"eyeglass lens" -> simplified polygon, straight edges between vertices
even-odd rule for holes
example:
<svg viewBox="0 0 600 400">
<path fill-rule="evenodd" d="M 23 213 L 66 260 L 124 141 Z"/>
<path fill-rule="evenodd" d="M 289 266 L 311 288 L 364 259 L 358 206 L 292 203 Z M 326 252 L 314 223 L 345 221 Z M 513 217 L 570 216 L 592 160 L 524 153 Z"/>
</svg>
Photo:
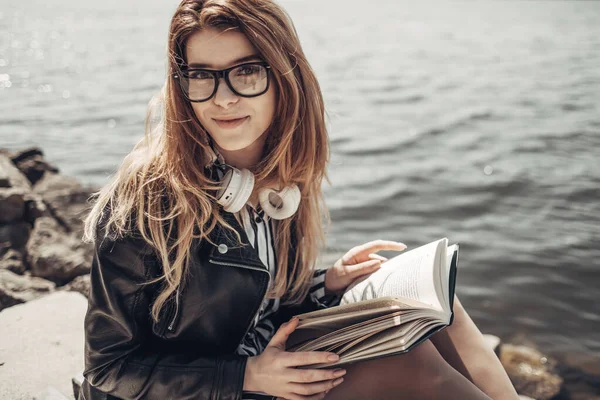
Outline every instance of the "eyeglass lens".
<svg viewBox="0 0 600 400">
<path fill-rule="evenodd" d="M 233 91 L 242 96 L 250 96 L 259 94 L 266 90 L 267 84 L 267 70 L 264 66 L 256 64 L 250 64 L 237 67 L 229 71 L 229 78 Z M 213 93 L 218 80 L 211 72 L 200 70 L 189 70 L 182 78 L 182 85 L 188 96 L 192 100 L 204 100 L 209 98 Z"/>
</svg>

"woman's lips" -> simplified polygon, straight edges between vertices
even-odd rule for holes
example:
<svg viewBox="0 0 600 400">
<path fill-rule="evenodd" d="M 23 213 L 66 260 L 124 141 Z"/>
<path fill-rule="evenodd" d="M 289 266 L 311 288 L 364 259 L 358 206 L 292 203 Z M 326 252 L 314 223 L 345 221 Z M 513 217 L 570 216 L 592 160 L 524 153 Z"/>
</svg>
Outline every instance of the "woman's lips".
<svg viewBox="0 0 600 400">
<path fill-rule="evenodd" d="M 222 120 L 214 119 L 218 126 L 222 128 L 226 128 L 229 129 L 238 127 L 240 125 L 246 121 L 249 117 L 247 116 L 242 118 L 230 120 Z"/>
</svg>

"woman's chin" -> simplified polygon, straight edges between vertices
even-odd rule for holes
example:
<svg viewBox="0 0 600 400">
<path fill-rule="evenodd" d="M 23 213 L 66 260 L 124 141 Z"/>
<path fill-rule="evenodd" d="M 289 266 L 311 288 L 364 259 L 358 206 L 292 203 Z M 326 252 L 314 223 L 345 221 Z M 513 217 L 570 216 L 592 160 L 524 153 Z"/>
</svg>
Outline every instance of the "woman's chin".
<svg viewBox="0 0 600 400">
<path fill-rule="evenodd" d="M 260 146 L 260 151 L 262 151 L 262 146 L 264 143 L 260 140 L 263 135 L 259 135 L 256 137 L 250 139 L 248 133 L 240 132 L 239 133 L 222 135 L 217 139 L 212 135 L 214 140 L 220 149 L 224 151 L 231 152 L 243 150 L 252 148 L 256 146 Z"/>
</svg>

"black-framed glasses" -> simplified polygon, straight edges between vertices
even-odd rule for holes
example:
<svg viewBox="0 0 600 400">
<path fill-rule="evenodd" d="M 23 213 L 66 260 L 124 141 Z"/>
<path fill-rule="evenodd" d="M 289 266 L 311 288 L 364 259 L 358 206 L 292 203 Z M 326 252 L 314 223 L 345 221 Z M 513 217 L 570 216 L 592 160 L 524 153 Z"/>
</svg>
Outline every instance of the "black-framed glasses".
<svg viewBox="0 0 600 400">
<path fill-rule="evenodd" d="M 255 97 L 263 94 L 269 89 L 269 71 L 271 67 L 265 62 L 249 62 L 221 70 L 217 70 L 194 68 L 183 68 L 178 72 L 172 74 L 173 78 L 177 79 L 184 94 L 189 101 L 196 102 L 202 102 L 207 101 L 213 97 L 217 91 L 221 76 L 224 78 L 226 83 L 233 93 L 239 96 L 246 97 Z"/>
</svg>

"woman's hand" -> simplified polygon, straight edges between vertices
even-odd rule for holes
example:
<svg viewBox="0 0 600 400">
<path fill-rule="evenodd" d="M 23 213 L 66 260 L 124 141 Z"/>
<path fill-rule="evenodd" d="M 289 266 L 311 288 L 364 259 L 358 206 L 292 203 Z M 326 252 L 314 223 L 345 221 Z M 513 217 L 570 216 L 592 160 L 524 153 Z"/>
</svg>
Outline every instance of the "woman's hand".
<svg viewBox="0 0 600 400">
<path fill-rule="evenodd" d="M 343 369 L 297 369 L 296 366 L 323 363 L 329 363 L 337 361 L 338 357 L 335 353 L 315 351 L 305 352 L 285 352 L 285 344 L 289 336 L 296 328 L 298 324 L 298 318 L 294 317 L 288 322 L 281 325 L 265 349 L 260 355 L 248 358 L 246 367 L 243 390 L 261 392 L 284 399 L 295 400 L 310 400 L 323 399 L 328 391 L 343 381 L 341 377 L 347 372 Z M 329 356 L 336 356 L 335 360 L 328 359 Z"/>
<path fill-rule="evenodd" d="M 343 294 L 348 287 L 365 279 L 371 274 L 380 268 L 382 262 L 387 261 L 385 257 L 375 254 L 379 251 L 386 250 L 392 250 L 401 251 L 406 249 L 406 245 L 399 242 L 379 240 L 375 240 L 353 248 L 350 250 L 341 258 L 326 272 L 325 281 L 325 290 L 331 293 L 338 295 Z"/>
</svg>

